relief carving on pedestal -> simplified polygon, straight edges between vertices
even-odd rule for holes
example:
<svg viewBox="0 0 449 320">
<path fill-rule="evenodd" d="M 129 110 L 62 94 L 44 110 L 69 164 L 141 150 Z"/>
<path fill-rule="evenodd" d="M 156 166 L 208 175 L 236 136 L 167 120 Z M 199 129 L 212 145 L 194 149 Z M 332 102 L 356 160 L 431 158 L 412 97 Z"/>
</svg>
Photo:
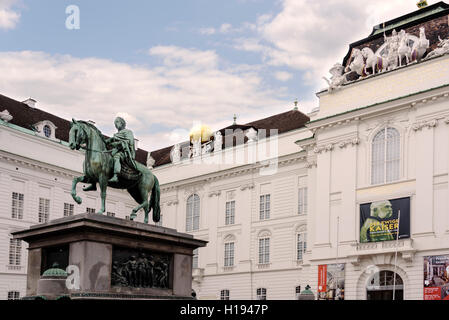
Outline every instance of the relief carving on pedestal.
<svg viewBox="0 0 449 320">
<path fill-rule="evenodd" d="M 169 288 L 170 264 L 170 256 L 166 255 L 125 249 L 114 249 L 111 279 L 112 286 L 138 288 L 161 288 L 165 289 Z"/>
</svg>

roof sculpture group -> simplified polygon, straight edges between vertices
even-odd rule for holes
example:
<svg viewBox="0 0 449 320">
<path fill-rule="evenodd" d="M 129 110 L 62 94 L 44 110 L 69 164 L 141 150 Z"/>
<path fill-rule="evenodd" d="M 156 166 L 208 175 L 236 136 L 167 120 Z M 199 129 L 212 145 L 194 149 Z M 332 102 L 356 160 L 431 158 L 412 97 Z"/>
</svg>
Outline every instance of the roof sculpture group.
<svg viewBox="0 0 449 320">
<path fill-rule="evenodd" d="M 322 77 L 329 84 L 328 91 L 331 92 L 339 88 L 350 81 L 347 76 L 351 73 L 355 73 L 360 77 L 365 77 L 387 71 L 394 70 L 402 66 L 439 56 L 449 53 L 449 38 L 443 40 L 439 36 L 439 43 L 437 48 L 426 55 L 427 52 L 430 47 L 430 43 L 426 36 L 425 28 L 421 26 L 419 38 L 416 37 L 402 30 L 398 33 L 394 29 L 390 37 L 384 36 L 384 44 L 375 52 L 368 47 L 362 49 L 354 48 L 351 55 L 352 61 L 348 64 L 346 68 L 340 63 L 335 64 L 329 71 L 332 76 L 330 79 Z"/>
</svg>

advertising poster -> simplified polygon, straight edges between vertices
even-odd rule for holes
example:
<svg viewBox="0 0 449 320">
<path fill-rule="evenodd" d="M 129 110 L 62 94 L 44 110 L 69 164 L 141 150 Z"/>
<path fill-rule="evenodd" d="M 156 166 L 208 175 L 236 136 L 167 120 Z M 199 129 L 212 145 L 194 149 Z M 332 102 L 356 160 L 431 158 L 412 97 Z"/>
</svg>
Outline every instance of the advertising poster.
<svg viewBox="0 0 449 320">
<path fill-rule="evenodd" d="M 344 300 L 345 269 L 345 264 L 332 264 L 328 265 L 320 265 L 318 268 L 318 300 Z"/>
<path fill-rule="evenodd" d="M 432 256 L 424 257 L 424 300 L 449 300 L 449 255 L 444 256 Z"/>
<path fill-rule="evenodd" d="M 410 198 L 402 198 L 400 199 L 379 201 L 360 205 L 360 243 L 388 241 L 396 240 L 397 234 L 399 229 L 399 239 L 410 238 Z M 399 211 L 401 212 L 400 221 L 400 227 L 398 224 Z"/>
</svg>

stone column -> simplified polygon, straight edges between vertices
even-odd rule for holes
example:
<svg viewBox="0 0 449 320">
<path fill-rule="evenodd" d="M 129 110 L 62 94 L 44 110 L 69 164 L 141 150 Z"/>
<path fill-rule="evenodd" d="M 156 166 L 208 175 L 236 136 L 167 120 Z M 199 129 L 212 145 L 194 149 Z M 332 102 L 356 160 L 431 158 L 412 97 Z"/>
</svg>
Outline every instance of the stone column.
<svg viewBox="0 0 449 320">
<path fill-rule="evenodd" d="M 40 278 L 42 251 L 41 247 L 36 249 L 28 249 L 28 255 L 27 278 L 27 283 L 26 296 L 33 296 L 37 295 L 37 285 Z"/>
<path fill-rule="evenodd" d="M 186 297 L 191 296 L 192 292 L 191 293 L 192 287 L 192 256 L 180 254 L 174 254 L 173 263 L 174 264 L 173 269 L 177 272 L 173 272 L 173 294 L 179 296 L 184 296 Z"/>
<path fill-rule="evenodd" d="M 416 132 L 416 203 L 415 210 L 411 212 L 413 219 L 412 228 L 413 226 L 412 234 L 416 235 L 425 234 L 430 234 L 434 232 L 434 212 L 433 203 L 434 199 L 433 186 L 434 160 L 434 130 L 432 126 L 428 128 L 424 127 Z"/>
<path fill-rule="evenodd" d="M 329 207 L 330 199 L 330 188 L 331 166 L 331 153 L 330 150 L 318 154 L 317 159 L 317 165 L 320 170 L 317 170 L 316 197 L 316 203 L 315 246 L 324 247 L 330 246 L 330 205 Z"/>
</svg>

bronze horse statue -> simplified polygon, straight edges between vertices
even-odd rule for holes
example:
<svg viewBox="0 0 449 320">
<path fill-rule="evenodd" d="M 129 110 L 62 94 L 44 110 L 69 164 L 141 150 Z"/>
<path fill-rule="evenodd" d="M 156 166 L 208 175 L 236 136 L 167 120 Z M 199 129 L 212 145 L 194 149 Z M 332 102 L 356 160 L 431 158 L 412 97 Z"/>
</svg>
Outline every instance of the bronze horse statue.
<svg viewBox="0 0 449 320">
<path fill-rule="evenodd" d="M 97 214 L 103 214 L 106 210 L 105 206 L 106 192 L 108 186 L 117 189 L 126 189 L 129 193 L 139 205 L 133 209 L 129 220 L 134 220 L 137 216 L 139 210 L 144 209 L 145 213 L 144 223 L 148 223 L 148 215 L 151 209 L 153 210 L 153 222 L 159 222 L 160 218 L 160 191 L 158 179 L 146 166 L 136 162 L 137 172 L 133 172 L 121 175 L 118 182 L 107 182 L 113 175 L 113 158 L 106 142 L 105 138 L 99 130 L 92 124 L 84 121 L 77 121 L 72 118 L 71 128 L 69 134 L 69 147 L 73 150 L 86 149 L 83 170 L 84 175 L 73 179 L 71 195 L 76 203 L 81 204 L 83 200 L 76 193 L 76 187 L 79 182 L 92 184 L 82 190 L 87 191 L 97 191 L 96 185 L 99 183 L 101 194 L 101 209 Z M 149 200 L 149 192 L 151 192 L 151 196 Z"/>
</svg>

